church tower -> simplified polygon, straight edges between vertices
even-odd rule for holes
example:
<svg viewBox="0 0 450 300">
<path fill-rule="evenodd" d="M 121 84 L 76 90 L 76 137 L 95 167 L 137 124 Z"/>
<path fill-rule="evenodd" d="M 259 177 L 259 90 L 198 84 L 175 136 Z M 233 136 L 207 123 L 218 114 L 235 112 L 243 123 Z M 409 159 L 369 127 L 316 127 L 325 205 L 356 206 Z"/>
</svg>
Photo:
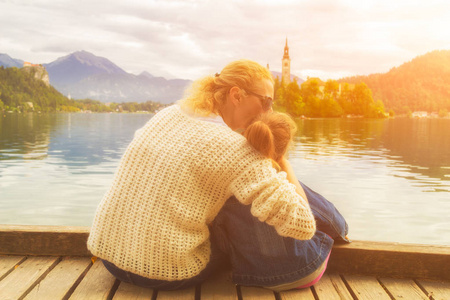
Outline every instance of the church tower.
<svg viewBox="0 0 450 300">
<path fill-rule="evenodd" d="M 290 83 L 290 63 L 289 50 L 287 38 L 286 39 L 286 44 L 284 48 L 284 54 L 282 60 L 282 79 L 281 81 L 283 85 L 286 85 Z"/>
</svg>

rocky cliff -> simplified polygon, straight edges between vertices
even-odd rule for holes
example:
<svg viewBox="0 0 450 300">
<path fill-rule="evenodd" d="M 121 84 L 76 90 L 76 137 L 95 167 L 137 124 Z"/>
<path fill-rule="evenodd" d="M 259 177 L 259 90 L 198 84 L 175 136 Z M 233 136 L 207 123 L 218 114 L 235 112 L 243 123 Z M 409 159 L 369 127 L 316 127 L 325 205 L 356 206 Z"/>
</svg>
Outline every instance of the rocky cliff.
<svg viewBox="0 0 450 300">
<path fill-rule="evenodd" d="M 24 65 L 23 70 L 33 74 L 35 78 L 43 81 L 47 87 L 50 86 L 49 75 L 45 68 L 41 65 L 34 65 L 32 66 Z"/>
</svg>

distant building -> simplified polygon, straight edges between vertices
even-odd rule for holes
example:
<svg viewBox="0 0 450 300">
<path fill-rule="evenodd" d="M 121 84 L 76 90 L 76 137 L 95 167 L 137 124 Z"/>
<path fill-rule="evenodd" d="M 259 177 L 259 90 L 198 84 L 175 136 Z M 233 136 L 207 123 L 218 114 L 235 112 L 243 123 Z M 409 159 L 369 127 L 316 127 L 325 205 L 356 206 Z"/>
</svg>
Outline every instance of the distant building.
<svg viewBox="0 0 450 300">
<path fill-rule="evenodd" d="M 23 66 L 23 70 L 24 70 L 30 73 L 33 70 L 35 70 L 34 75 L 35 78 L 43 81 L 46 86 L 50 86 L 49 76 L 48 73 L 45 68 L 42 64 L 33 64 L 29 62 L 24 62 Z"/>
<path fill-rule="evenodd" d="M 428 112 L 424 111 L 416 111 L 412 113 L 412 117 L 415 118 L 424 118 L 428 117 Z"/>
<path fill-rule="evenodd" d="M 40 64 L 33 64 L 29 62 L 24 62 L 23 67 L 42 67 L 42 65 Z"/>
<path fill-rule="evenodd" d="M 286 85 L 290 83 L 290 59 L 289 52 L 288 41 L 286 37 L 286 44 L 284 48 L 284 54 L 282 60 L 282 79 L 281 81 L 283 85 Z"/>
</svg>

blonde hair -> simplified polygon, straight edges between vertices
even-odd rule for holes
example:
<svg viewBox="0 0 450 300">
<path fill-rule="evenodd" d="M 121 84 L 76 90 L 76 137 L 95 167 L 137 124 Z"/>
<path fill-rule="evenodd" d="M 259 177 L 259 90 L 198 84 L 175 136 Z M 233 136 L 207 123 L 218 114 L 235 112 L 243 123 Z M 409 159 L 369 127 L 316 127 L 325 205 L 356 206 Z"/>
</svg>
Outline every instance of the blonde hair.
<svg viewBox="0 0 450 300">
<path fill-rule="evenodd" d="M 263 155 L 272 160 L 274 166 L 277 170 L 281 170 L 279 164 L 281 159 L 285 155 L 292 143 L 297 127 L 295 123 L 289 115 L 278 112 L 269 112 L 263 114 L 254 120 L 246 129 L 243 134 L 251 145 Z"/>
<path fill-rule="evenodd" d="M 214 76 L 208 76 L 198 80 L 193 83 L 190 89 L 187 90 L 184 98 L 179 102 L 182 107 L 190 110 L 197 114 L 206 116 L 212 113 L 219 114 L 219 109 L 225 102 L 228 92 L 232 87 L 237 86 L 243 89 L 247 89 L 252 90 L 259 81 L 263 79 L 269 79 L 273 83 L 272 75 L 268 69 L 253 61 L 249 60 L 238 60 L 228 64 L 222 71 Z"/>
</svg>

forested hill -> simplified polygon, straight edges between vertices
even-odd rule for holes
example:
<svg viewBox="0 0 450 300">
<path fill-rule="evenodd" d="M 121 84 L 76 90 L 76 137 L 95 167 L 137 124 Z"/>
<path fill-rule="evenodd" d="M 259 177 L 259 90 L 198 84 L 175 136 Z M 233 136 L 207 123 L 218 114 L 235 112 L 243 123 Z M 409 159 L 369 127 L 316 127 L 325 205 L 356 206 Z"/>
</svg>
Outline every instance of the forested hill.
<svg viewBox="0 0 450 300">
<path fill-rule="evenodd" d="M 43 80 L 36 78 L 36 74 L 39 70 L 32 68 L 5 68 L 0 65 L 0 112 L 4 111 L 19 112 L 76 112 L 81 111 L 104 112 L 129 111 L 127 112 L 145 111 L 154 112 L 165 105 L 151 101 L 140 103 L 133 102 L 119 103 L 111 103 L 107 105 L 98 101 L 89 99 L 79 100 L 69 99 L 63 95 Z"/>
<path fill-rule="evenodd" d="M 70 101 L 54 88 L 46 85 L 44 81 L 35 78 L 35 74 L 36 70 L 21 68 L 8 68 L 0 67 L 0 109 L 4 108 L 14 110 L 20 108 L 23 110 L 28 110 L 32 108 L 38 111 L 55 111 L 59 106 L 66 105 Z"/>
<path fill-rule="evenodd" d="M 372 90 L 374 99 L 383 101 L 387 109 L 392 109 L 397 113 L 406 113 L 409 111 L 420 111 L 437 112 L 441 110 L 450 110 L 450 50 L 436 50 L 415 58 L 410 61 L 392 69 L 388 73 L 380 74 L 374 74 L 366 76 L 358 76 L 342 79 L 341 82 L 357 83 L 364 82 Z"/>
</svg>

